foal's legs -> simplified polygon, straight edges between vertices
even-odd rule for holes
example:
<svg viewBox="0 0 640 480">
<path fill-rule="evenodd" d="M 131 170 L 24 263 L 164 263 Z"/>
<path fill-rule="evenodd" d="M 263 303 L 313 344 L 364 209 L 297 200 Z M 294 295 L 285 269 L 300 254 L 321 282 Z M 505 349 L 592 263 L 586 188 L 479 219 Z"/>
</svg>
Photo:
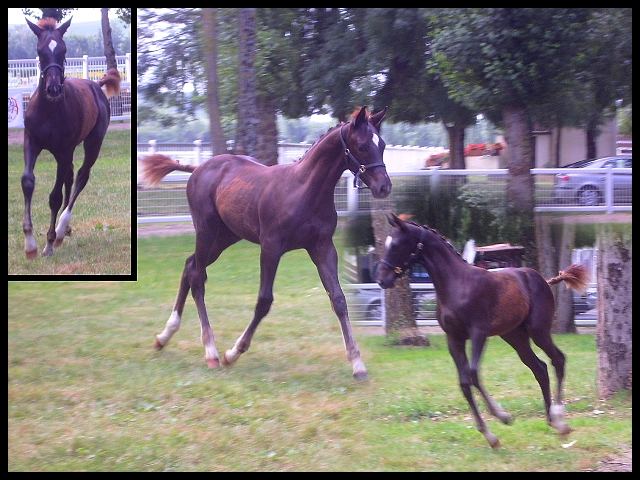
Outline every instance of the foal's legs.
<svg viewBox="0 0 640 480">
<path fill-rule="evenodd" d="M 502 423 L 507 424 L 511 423 L 512 417 L 502 408 L 500 404 L 493 399 L 485 390 L 479 380 L 478 371 L 479 373 L 479 363 L 487 338 L 485 334 L 480 332 L 474 331 L 471 336 L 472 348 L 472 355 L 470 371 L 472 383 L 480 392 L 491 414 L 498 418 Z"/>
<path fill-rule="evenodd" d="M 360 352 L 356 341 L 354 337 L 348 315 L 347 303 L 345 297 L 338 280 L 338 256 L 334 245 L 331 239 L 319 243 L 313 248 L 308 250 L 309 255 L 317 267 L 320 278 L 325 289 L 330 299 L 334 311 L 339 320 L 343 336 L 345 347 L 347 354 L 347 359 L 351 362 L 354 379 L 362 380 L 367 379 L 367 370 L 361 358 Z"/>
<path fill-rule="evenodd" d="M 465 339 L 459 339 L 447 334 L 448 347 L 458 371 L 460 387 L 470 407 L 475 420 L 477 428 L 484 436 L 492 448 L 496 448 L 500 446 L 499 440 L 487 427 L 478 410 L 472 394 L 471 386 L 473 382 L 473 375 L 470 368 L 465 349 Z M 480 356 L 480 353 L 476 353 L 476 348 L 473 349 L 474 356 Z M 475 377 L 477 378 L 477 364 Z"/>
<path fill-rule="evenodd" d="M 251 343 L 252 338 L 259 324 L 269 311 L 273 301 L 273 285 L 278 265 L 283 252 L 280 247 L 266 243 L 262 244 L 260 258 L 260 285 L 258 297 L 253 318 L 250 323 L 235 343 L 233 347 L 225 352 L 222 361 L 223 365 L 230 365 L 234 363 L 242 353 L 247 351 Z"/>
<path fill-rule="evenodd" d="M 549 380 L 546 363 L 536 356 L 531 347 L 529 334 L 524 324 L 501 337 L 510 344 L 515 349 L 523 363 L 530 368 L 540 386 L 545 404 L 545 409 L 547 416 L 548 423 L 555 428 L 562 434 L 570 433 L 570 429 L 563 420 L 561 415 L 555 419 L 553 414 L 557 413 L 552 410 Z"/>
<path fill-rule="evenodd" d="M 35 176 L 33 172 L 36 160 L 42 149 L 33 144 L 26 129 L 24 135 L 24 170 L 21 179 L 21 183 L 24 199 L 23 230 L 25 237 L 25 254 L 28 259 L 34 259 L 37 255 L 37 244 L 33 234 L 33 228 L 31 216 L 31 202 L 33 193 L 35 186 Z"/>
<path fill-rule="evenodd" d="M 57 167 L 55 183 L 49 197 L 49 205 L 51 212 L 50 226 L 47 235 L 47 243 L 42 253 L 43 256 L 51 256 L 53 253 L 53 243 L 56 239 L 56 233 L 55 226 L 57 216 L 63 201 L 63 195 L 62 188 L 68 176 L 68 172 L 73 160 L 73 149 L 69 152 L 65 152 L 56 156 Z"/>
<path fill-rule="evenodd" d="M 206 226 L 200 229 L 200 234 L 196 238 L 196 253 L 200 247 L 205 249 L 205 254 L 199 258 L 204 258 L 205 269 L 202 287 L 202 308 L 204 312 L 204 318 L 202 314 L 195 291 L 192 290 L 197 307 L 201 323 L 202 340 L 205 347 L 205 356 L 208 366 L 213 368 L 218 366 L 218 357 L 214 342 L 214 336 L 209 323 L 206 310 L 204 306 L 204 281 L 206 281 L 206 266 L 214 262 L 223 251 L 238 240 L 216 217 L 201 223 Z M 196 254 L 187 258 L 181 279 L 179 288 L 172 313 L 165 326 L 164 330 L 156 336 L 155 349 L 162 349 L 180 327 L 182 314 L 188 293 L 191 286 L 191 280 L 198 282 L 201 276 L 197 273 Z"/>
<path fill-rule="evenodd" d="M 72 210 L 76 201 L 78 196 L 85 187 L 88 181 L 91 169 L 98 157 L 106 129 L 95 128 L 84 141 L 84 149 L 85 153 L 83 163 L 77 174 L 70 200 L 60 216 L 55 232 L 55 243 L 51 242 L 56 248 L 61 245 L 68 230 L 72 215 Z"/>
<path fill-rule="evenodd" d="M 564 434 L 570 433 L 571 429 L 564 421 L 564 408 L 562 402 L 562 393 L 565 369 L 565 356 L 559 348 L 554 344 L 549 330 L 539 331 L 532 328 L 529 333 L 534 342 L 549 356 L 556 373 L 557 385 L 557 390 L 555 400 L 547 410 L 547 416 L 549 424 L 558 430 L 559 433 Z"/>
</svg>

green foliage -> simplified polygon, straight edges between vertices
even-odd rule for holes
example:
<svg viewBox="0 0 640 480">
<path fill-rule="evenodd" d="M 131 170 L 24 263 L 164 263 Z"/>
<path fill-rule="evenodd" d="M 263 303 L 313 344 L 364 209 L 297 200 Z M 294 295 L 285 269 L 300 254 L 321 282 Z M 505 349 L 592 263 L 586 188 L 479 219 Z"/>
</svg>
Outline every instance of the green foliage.
<svg viewBox="0 0 640 480">
<path fill-rule="evenodd" d="M 632 106 L 631 104 L 625 107 L 624 107 L 618 111 L 618 125 L 619 133 L 625 135 L 632 136 Z"/>
</svg>

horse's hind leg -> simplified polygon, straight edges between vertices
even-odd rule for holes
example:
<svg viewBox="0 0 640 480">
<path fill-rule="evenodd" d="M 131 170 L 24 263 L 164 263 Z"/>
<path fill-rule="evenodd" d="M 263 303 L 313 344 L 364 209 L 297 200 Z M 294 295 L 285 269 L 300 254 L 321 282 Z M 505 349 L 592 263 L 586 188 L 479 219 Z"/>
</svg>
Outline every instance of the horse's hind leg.
<svg viewBox="0 0 640 480">
<path fill-rule="evenodd" d="M 21 184 L 24 200 L 23 230 L 25 238 L 25 254 L 28 259 L 33 259 L 37 257 L 37 244 L 33 235 L 33 228 L 31 216 L 31 205 L 32 197 L 35 186 L 35 176 L 33 172 L 37 157 L 42 150 L 42 148 L 33 145 L 30 139 L 28 131 L 25 129 L 24 138 L 24 171 L 21 180 Z"/>
<path fill-rule="evenodd" d="M 269 311 L 273 301 L 273 285 L 277 269 L 282 253 L 279 247 L 273 247 L 267 244 L 263 244 L 261 249 L 260 262 L 260 285 L 258 298 L 255 309 L 253 318 L 250 323 L 235 343 L 233 347 L 225 352 L 222 361 L 224 365 L 230 365 L 234 363 L 242 353 L 247 351 L 251 343 L 252 338 L 261 320 L 266 316 Z"/>
<path fill-rule="evenodd" d="M 194 255 L 192 255 L 186 260 L 182 275 L 178 292 L 172 313 L 170 317 L 167 321 L 165 327 L 161 333 L 156 335 L 154 347 L 158 350 L 162 349 L 169 341 L 172 336 L 177 332 L 180 327 L 182 314 L 190 286 L 189 285 L 188 273 L 194 260 Z"/>
<path fill-rule="evenodd" d="M 484 436 L 492 448 L 498 448 L 500 445 L 498 438 L 489 430 L 479 412 L 473 396 L 471 388 L 472 382 L 472 376 L 465 350 L 465 340 L 456 338 L 447 334 L 447 339 L 449 351 L 453 359 L 457 369 L 459 377 L 459 385 L 469 405 L 475 420 L 477 428 Z"/>
<path fill-rule="evenodd" d="M 51 212 L 50 226 L 47 235 L 47 243 L 42 253 L 43 256 L 51 256 L 53 253 L 53 245 L 56 238 L 56 234 L 55 225 L 57 216 L 63 201 L 63 195 L 62 188 L 67 177 L 68 169 L 72 162 L 73 151 L 57 156 L 57 170 L 55 183 L 49 197 L 49 205 Z"/>
<path fill-rule="evenodd" d="M 570 429 L 563 421 L 559 422 L 553 422 L 551 415 L 551 399 L 549 378 L 546 363 L 536 356 L 531 347 L 530 342 L 530 337 L 526 327 L 523 324 L 512 331 L 501 337 L 514 348 L 518 354 L 521 360 L 533 373 L 541 389 L 545 405 L 545 409 L 548 422 L 562 434 L 569 433 Z"/>
<path fill-rule="evenodd" d="M 547 416 L 549 424 L 558 430 L 559 433 L 564 434 L 569 433 L 571 430 L 564 420 L 564 407 L 562 403 L 562 394 L 566 360 L 565 356 L 559 348 L 554 344 L 549 330 L 540 331 L 533 329 L 529 332 L 534 342 L 549 356 L 556 373 L 557 383 L 557 388 L 555 400 L 547 409 Z"/>
</svg>

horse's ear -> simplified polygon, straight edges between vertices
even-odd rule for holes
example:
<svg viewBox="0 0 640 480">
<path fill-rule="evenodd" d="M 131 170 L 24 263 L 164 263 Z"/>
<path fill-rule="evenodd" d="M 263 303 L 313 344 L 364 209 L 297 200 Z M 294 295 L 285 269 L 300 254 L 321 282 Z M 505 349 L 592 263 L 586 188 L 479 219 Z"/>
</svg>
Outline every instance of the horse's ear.
<svg viewBox="0 0 640 480">
<path fill-rule="evenodd" d="M 357 128 L 361 127 L 362 125 L 366 124 L 367 120 L 367 117 L 366 106 L 363 106 L 358 113 L 354 122 L 354 127 Z"/>
<path fill-rule="evenodd" d="M 61 36 L 63 36 L 70 25 L 72 18 L 72 16 L 70 19 L 59 27 L 57 29 L 60 33 Z"/>
<path fill-rule="evenodd" d="M 387 216 L 388 220 L 388 221 L 391 226 L 397 226 L 403 230 L 404 230 L 405 226 L 403 221 L 397 216 L 393 213 Z"/>
<path fill-rule="evenodd" d="M 39 36 L 41 34 L 42 30 L 39 26 L 33 23 L 26 18 L 25 19 L 29 27 L 33 32 L 36 36 Z"/>
<path fill-rule="evenodd" d="M 377 130 L 380 130 L 380 126 L 383 119 L 387 111 L 388 107 L 389 106 L 385 106 L 384 109 L 370 116 L 369 120 Z"/>
</svg>

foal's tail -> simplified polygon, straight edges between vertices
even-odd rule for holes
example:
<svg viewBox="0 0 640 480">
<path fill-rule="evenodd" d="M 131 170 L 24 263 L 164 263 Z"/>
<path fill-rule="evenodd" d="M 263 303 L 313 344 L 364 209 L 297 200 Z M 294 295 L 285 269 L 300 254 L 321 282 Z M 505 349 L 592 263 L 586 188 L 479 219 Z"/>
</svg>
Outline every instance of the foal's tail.
<svg viewBox="0 0 640 480">
<path fill-rule="evenodd" d="M 550 286 L 560 282 L 565 281 L 568 287 L 579 292 L 584 292 L 589 279 L 588 273 L 586 269 L 583 265 L 576 264 L 572 264 L 565 271 L 560 271 L 558 276 L 552 278 L 546 281 Z"/>
<path fill-rule="evenodd" d="M 119 94 L 120 92 L 120 88 L 121 78 L 119 72 L 114 68 L 110 68 L 106 73 L 102 79 L 97 82 L 103 90 L 108 99 Z"/>
<path fill-rule="evenodd" d="M 193 172 L 196 168 L 196 166 L 190 165 L 182 165 L 176 161 L 164 155 L 158 154 L 154 154 L 144 158 L 140 161 L 142 165 L 142 178 L 147 186 L 152 186 L 157 185 L 162 179 L 165 176 L 173 171 L 177 170 L 187 172 Z"/>
</svg>

